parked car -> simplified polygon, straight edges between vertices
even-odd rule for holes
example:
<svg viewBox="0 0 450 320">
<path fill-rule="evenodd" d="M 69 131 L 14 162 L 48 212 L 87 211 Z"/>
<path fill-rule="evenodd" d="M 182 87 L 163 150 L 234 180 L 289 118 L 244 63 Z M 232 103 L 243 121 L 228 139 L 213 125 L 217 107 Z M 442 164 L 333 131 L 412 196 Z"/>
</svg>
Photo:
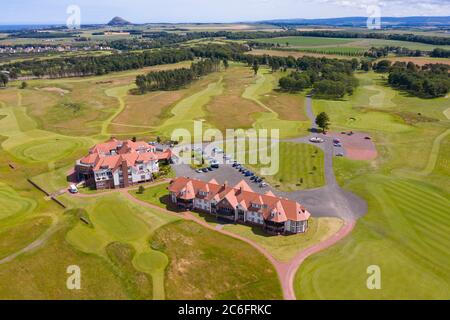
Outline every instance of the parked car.
<svg viewBox="0 0 450 320">
<path fill-rule="evenodd" d="M 78 193 L 78 189 L 76 185 L 72 184 L 71 184 L 68 190 L 69 190 L 70 193 L 74 194 Z"/>
<path fill-rule="evenodd" d="M 371 137 L 367 136 L 363 139 L 370 140 L 371 140 Z"/>
<path fill-rule="evenodd" d="M 255 181 L 258 177 L 254 175 L 252 176 L 251 176 L 250 180 L 254 181 L 254 179 Z"/>
<path fill-rule="evenodd" d="M 260 184 L 260 188 L 262 188 L 267 187 L 267 183 L 263 182 Z"/>
<path fill-rule="evenodd" d="M 253 175 L 255 174 L 250 171 L 247 171 L 245 174 L 246 178 L 247 177 L 255 176 Z"/>
<path fill-rule="evenodd" d="M 217 163 L 212 163 L 211 166 L 211 168 L 216 169 L 220 168 L 219 167 L 219 164 Z"/>
<path fill-rule="evenodd" d="M 312 137 L 311 139 L 310 137 L 310 142 L 317 143 L 323 143 L 324 141 L 325 140 L 319 137 Z"/>
<path fill-rule="evenodd" d="M 202 169 L 196 169 L 195 171 L 198 173 L 203 173 Z"/>
<path fill-rule="evenodd" d="M 341 147 L 343 146 L 339 143 L 334 143 L 334 147 Z"/>
<path fill-rule="evenodd" d="M 344 154 L 340 152 L 341 153 L 337 153 L 336 156 L 339 157 L 343 157 L 344 155 Z"/>
<path fill-rule="evenodd" d="M 337 139 L 333 139 L 333 143 L 341 143 L 340 139 L 339 139 L 335 138 Z"/>
<path fill-rule="evenodd" d="M 259 183 L 263 182 L 263 179 L 258 177 L 259 178 L 255 179 L 256 184 L 257 183 Z"/>
<path fill-rule="evenodd" d="M 207 173 L 208 171 L 208 169 L 207 168 L 203 168 L 202 171 L 203 173 Z"/>
<path fill-rule="evenodd" d="M 212 167 L 208 167 L 207 170 L 209 171 L 213 171 L 213 168 Z"/>
</svg>

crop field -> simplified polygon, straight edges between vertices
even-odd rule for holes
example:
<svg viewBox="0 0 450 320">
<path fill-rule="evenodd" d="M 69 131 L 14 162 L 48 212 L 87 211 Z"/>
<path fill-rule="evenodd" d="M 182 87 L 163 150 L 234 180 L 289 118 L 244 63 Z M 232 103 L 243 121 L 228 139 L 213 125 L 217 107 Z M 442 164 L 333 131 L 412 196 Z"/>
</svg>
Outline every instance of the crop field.
<svg viewBox="0 0 450 320">
<path fill-rule="evenodd" d="M 449 269 L 450 257 L 446 248 L 450 245 L 448 213 L 450 209 L 448 179 L 443 173 L 448 171 L 448 129 L 450 122 L 447 116 L 448 98 L 425 100 L 405 95 L 386 86 L 379 74 L 359 74 L 360 86 L 352 97 L 345 101 L 333 102 L 315 101 L 314 111 L 325 110 L 330 114 L 333 131 L 356 129 L 370 132 L 376 142 L 380 154 L 377 160 L 366 162 L 338 159 L 333 163 L 339 183 L 366 200 L 369 206 L 369 212 L 359 220 L 354 231 L 337 245 L 307 259 L 297 273 L 295 287 L 298 299 L 447 299 L 450 293 L 449 281 L 450 277 Z M 366 270 L 369 265 L 379 265 L 382 275 L 382 290 L 368 290 L 365 285 L 367 277 Z M 336 275 L 336 269 L 342 270 Z"/>
<path fill-rule="evenodd" d="M 431 51 L 437 47 L 448 50 L 450 46 L 441 46 L 410 42 L 379 39 L 366 39 L 362 38 L 358 39 L 352 38 L 332 38 L 310 37 L 279 37 L 281 38 L 263 39 L 258 39 L 259 42 L 273 44 L 277 45 L 278 49 L 285 49 L 302 51 L 320 54 L 325 54 L 355 56 L 362 56 L 366 50 L 372 47 L 383 47 L 387 46 L 398 47 L 404 47 L 413 50 Z"/>
</svg>

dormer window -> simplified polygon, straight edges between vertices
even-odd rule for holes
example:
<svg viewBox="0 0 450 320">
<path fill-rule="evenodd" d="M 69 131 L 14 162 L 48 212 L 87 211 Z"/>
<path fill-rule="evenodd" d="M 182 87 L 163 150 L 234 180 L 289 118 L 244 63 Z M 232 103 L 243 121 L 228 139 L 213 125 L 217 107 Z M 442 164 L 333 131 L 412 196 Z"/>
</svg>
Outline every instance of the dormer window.
<svg viewBox="0 0 450 320">
<path fill-rule="evenodd" d="M 202 196 L 207 196 L 208 194 L 208 192 L 204 191 L 199 191 L 199 195 Z"/>
</svg>

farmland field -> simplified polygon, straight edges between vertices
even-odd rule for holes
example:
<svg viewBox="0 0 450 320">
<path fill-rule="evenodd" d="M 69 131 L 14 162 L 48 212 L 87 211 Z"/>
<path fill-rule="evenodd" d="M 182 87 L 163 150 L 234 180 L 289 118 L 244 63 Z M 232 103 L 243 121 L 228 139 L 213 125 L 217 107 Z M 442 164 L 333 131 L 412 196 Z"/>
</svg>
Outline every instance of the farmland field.
<svg viewBox="0 0 450 320">
<path fill-rule="evenodd" d="M 386 46 L 399 47 L 404 47 L 413 50 L 431 51 L 437 47 L 448 50 L 450 46 L 440 46 L 411 42 L 379 39 L 349 38 L 332 38 L 310 37 L 279 37 L 281 38 L 261 39 L 255 40 L 263 43 L 274 44 L 284 49 L 288 48 L 302 51 L 323 54 L 352 55 L 362 55 L 364 51 L 372 47 L 382 47 Z"/>
</svg>

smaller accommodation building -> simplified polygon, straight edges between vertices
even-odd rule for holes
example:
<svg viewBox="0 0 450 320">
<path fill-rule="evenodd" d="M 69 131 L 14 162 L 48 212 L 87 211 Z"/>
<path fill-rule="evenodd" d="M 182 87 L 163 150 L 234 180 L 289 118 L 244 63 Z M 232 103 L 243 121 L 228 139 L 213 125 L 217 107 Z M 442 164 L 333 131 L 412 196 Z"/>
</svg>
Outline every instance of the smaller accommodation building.
<svg viewBox="0 0 450 320">
<path fill-rule="evenodd" d="M 112 138 L 111 140 L 93 147 L 87 156 L 77 161 L 75 167 L 75 173 L 78 181 L 84 181 L 86 186 L 93 187 L 97 189 L 110 189 L 127 187 L 136 184 L 153 180 L 153 174 L 159 172 L 159 165 L 160 161 L 164 161 L 169 162 L 172 157 L 172 153 L 170 149 L 162 152 L 156 150 L 155 146 L 142 141 L 135 142 L 130 140 L 123 141 Z"/>
<path fill-rule="evenodd" d="M 227 184 L 220 184 L 213 180 L 208 182 L 182 177 L 180 177 L 172 181 L 168 189 L 170 193 L 171 201 L 179 207 L 190 210 L 200 210 L 216 216 L 216 217 L 236 222 L 260 226 L 269 233 L 274 234 L 290 234 L 303 233 L 307 231 L 310 214 L 302 205 L 295 201 L 275 196 L 272 192 L 268 192 L 264 195 L 254 192 L 244 180 L 234 186 L 230 186 Z"/>
</svg>

